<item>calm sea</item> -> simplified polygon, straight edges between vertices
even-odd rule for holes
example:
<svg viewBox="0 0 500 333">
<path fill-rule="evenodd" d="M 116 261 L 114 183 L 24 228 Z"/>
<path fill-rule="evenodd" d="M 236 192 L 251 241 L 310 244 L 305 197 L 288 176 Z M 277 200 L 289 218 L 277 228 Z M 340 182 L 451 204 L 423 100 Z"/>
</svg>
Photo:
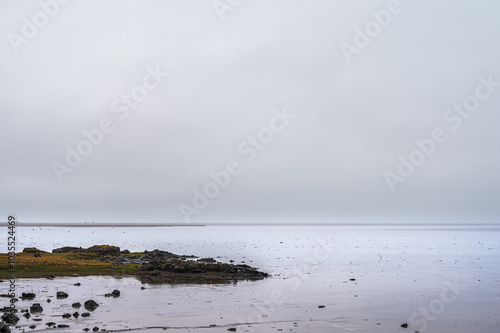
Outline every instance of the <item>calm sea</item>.
<svg viewBox="0 0 500 333">
<path fill-rule="evenodd" d="M 16 232 L 17 248 L 34 247 L 47 251 L 63 246 L 87 247 L 97 244 L 108 244 L 132 251 L 160 249 L 179 254 L 190 254 L 202 257 L 213 257 L 225 262 L 245 263 L 270 273 L 271 277 L 265 280 L 211 285 L 146 285 L 132 277 L 121 278 L 105 277 L 64 277 L 53 279 L 17 279 L 17 292 L 35 292 L 38 297 L 32 301 L 19 301 L 18 309 L 28 308 L 34 302 L 41 303 L 45 311 L 28 319 L 22 317 L 15 331 L 48 332 L 46 322 L 71 325 L 63 332 L 81 332 L 85 328 L 97 327 L 111 331 L 162 332 L 166 329 L 176 332 L 227 332 L 230 328 L 246 332 L 500 332 L 500 227 L 363 227 L 313 226 L 252 227 L 248 226 L 210 227 L 73 227 L 19 227 Z M 101 305 L 87 318 L 62 319 L 61 314 L 75 312 L 71 307 L 72 302 L 83 302 L 88 299 L 95 299 Z M 104 294 L 119 288 L 121 297 L 107 299 Z M 68 299 L 58 300 L 54 297 L 56 291 L 66 291 L 69 295 Z M 7 281 L 3 281 L 0 293 L 7 293 Z"/>
</svg>

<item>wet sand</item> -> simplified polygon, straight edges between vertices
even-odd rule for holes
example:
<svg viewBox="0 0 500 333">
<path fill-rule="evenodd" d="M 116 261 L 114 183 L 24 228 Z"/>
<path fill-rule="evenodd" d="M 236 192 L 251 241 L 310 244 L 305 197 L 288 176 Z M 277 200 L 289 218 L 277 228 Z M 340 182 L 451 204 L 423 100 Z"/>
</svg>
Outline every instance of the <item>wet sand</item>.
<svg viewBox="0 0 500 333">
<path fill-rule="evenodd" d="M 50 321 L 71 326 L 57 331 L 82 332 L 83 328 L 99 327 L 109 331 L 164 332 L 166 328 L 175 332 L 227 332 L 231 327 L 240 332 L 416 332 L 500 332 L 500 321 L 497 315 L 500 310 L 499 230 L 416 228 L 298 228 L 227 229 L 212 227 L 195 236 L 189 231 L 177 230 L 175 234 L 156 235 L 147 248 L 125 230 L 121 245 L 136 250 L 162 248 L 181 253 L 195 253 L 214 257 L 218 253 L 221 261 L 243 261 L 271 274 L 269 279 L 223 284 L 146 284 L 133 277 L 118 278 L 102 276 L 74 277 L 57 277 L 53 279 L 18 279 L 17 293 L 34 292 L 37 297 L 33 300 L 19 300 L 18 309 L 28 308 L 34 303 L 40 303 L 45 311 L 26 320 L 22 315 L 15 332 L 27 331 L 48 332 L 45 323 Z M 76 312 L 70 305 L 75 302 L 83 303 L 90 298 L 101 304 L 88 318 L 61 318 L 62 314 Z M 24 232 L 30 245 L 43 248 L 43 242 L 36 244 L 29 232 Z M 102 236 L 93 234 L 88 240 L 81 236 L 82 247 Z M 114 289 L 122 291 L 120 297 L 104 297 Z M 65 299 L 55 298 L 56 291 L 66 291 L 69 296 Z M 137 249 L 131 247 L 128 240 L 137 242 Z M 0 293 L 4 293 L 6 282 L 2 282 Z M 51 229 L 52 237 L 60 236 Z M 34 324 L 38 326 L 33 330 L 27 327 Z M 37 315 L 43 321 L 34 322 Z M 400 327 L 407 322 L 408 328 Z"/>
</svg>

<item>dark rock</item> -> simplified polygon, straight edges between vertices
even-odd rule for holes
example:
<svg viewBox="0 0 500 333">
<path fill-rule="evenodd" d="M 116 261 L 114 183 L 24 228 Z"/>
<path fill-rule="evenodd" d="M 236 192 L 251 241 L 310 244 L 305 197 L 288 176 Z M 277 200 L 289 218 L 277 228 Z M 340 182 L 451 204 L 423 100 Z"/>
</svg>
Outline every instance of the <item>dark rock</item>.
<svg viewBox="0 0 500 333">
<path fill-rule="evenodd" d="M 85 312 L 80 315 L 83 317 L 89 317 L 90 315 L 90 313 L 89 312 Z"/>
<path fill-rule="evenodd" d="M 48 299 L 46 300 L 48 304 L 49 303 L 51 302 L 51 299 Z"/>
<path fill-rule="evenodd" d="M 73 247 L 65 246 L 67 247 L 63 247 L 55 249 L 52 250 L 52 253 L 74 253 L 79 252 L 83 249 L 78 247 Z"/>
<path fill-rule="evenodd" d="M 401 327 L 406 328 L 409 326 L 407 325 L 409 324 L 405 323 L 401 325 Z"/>
<path fill-rule="evenodd" d="M 145 290 L 146 288 L 145 287 L 141 287 L 141 290 Z"/>
<path fill-rule="evenodd" d="M 81 307 L 81 303 L 77 302 L 75 303 L 73 303 L 72 306 L 74 308 L 80 308 Z"/>
<path fill-rule="evenodd" d="M 95 332 L 99 331 L 99 328 L 98 327 L 94 327 L 92 330 Z"/>
<path fill-rule="evenodd" d="M 152 276 L 159 276 L 160 275 L 160 271 L 156 270 L 153 271 L 149 274 Z"/>
<path fill-rule="evenodd" d="M 121 254 L 130 254 L 130 251 L 128 250 L 124 250 L 119 253 Z"/>
<path fill-rule="evenodd" d="M 30 308 L 30 312 L 33 313 L 38 313 L 43 311 L 43 309 L 40 304 L 41 303 L 34 303 Z"/>
<path fill-rule="evenodd" d="M 36 328 L 36 325 L 30 325 L 29 328 L 34 329 Z"/>
<path fill-rule="evenodd" d="M 83 251 L 88 252 L 93 252 L 100 256 L 105 255 L 119 255 L 120 253 L 120 248 L 116 246 L 104 245 L 95 245 L 93 246 L 88 248 Z"/>
<path fill-rule="evenodd" d="M 41 257 L 41 254 L 40 253 L 36 253 L 35 252 L 34 257 L 37 258 Z"/>
<path fill-rule="evenodd" d="M 23 316 L 27 319 L 29 319 L 31 317 L 30 313 L 25 313 Z"/>
<path fill-rule="evenodd" d="M 12 313 L 6 313 L 2 315 L 1 319 L 7 324 L 16 325 L 16 324 L 20 319 L 19 317 Z"/>
<path fill-rule="evenodd" d="M 49 326 L 54 326 L 57 324 L 54 322 L 47 322 L 46 325 Z"/>
<path fill-rule="evenodd" d="M 81 286 L 81 283 L 75 283 L 74 286 Z"/>
<path fill-rule="evenodd" d="M 229 328 L 226 330 L 231 331 L 235 331 L 238 329 L 234 328 Z"/>
<path fill-rule="evenodd" d="M 34 318 L 31 320 L 36 321 L 42 321 L 42 318 Z"/>
<path fill-rule="evenodd" d="M 158 259 L 152 259 L 149 261 L 145 261 L 147 260 L 143 259 L 144 262 L 139 265 L 138 268 L 140 270 L 150 271 L 157 270 L 161 269 L 164 263 L 164 260 Z"/>
<path fill-rule="evenodd" d="M 84 328 L 83 331 L 87 331 L 85 332 L 89 331 L 89 328 Z"/>
<path fill-rule="evenodd" d="M 56 297 L 59 299 L 67 298 L 68 296 L 69 295 L 65 292 L 59 291 L 56 293 Z"/>
<path fill-rule="evenodd" d="M 73 315 L 75 318 L 78 318 L 80 314 L 78 312 L 74 312 Z"/>
<path fill-rule="evenodd" d="M 66 319 L 71 317 L 71 314 L 67 313 L 63 314 L 62 317 Z"/>
<path fill-rule="evenodd" d="M 173 271 L 174 272 L 178 273 L 182 273 L 186 272 L 186 268 L 182 266 L 174 266 Z"/>
<path fill-rule="evenodd" d="M 0 322 L 0 333 L 11 333 L 11 331 L 9 327 L 10 326 L 5 325 L 5 324 Z"/>
<path fill-rule="evenodd" d="M 215 263 L 217 261 L 213 258 L 209 257 L 207 258 L 203 258 L 196 260 L 199 262 L 211 263 Z"/>
<path fill-rule="evenodd" d="M 84 303 L 84 307 L 88 310 L 92 311 L 99 306 L 94 300 L 88 300 Z"/>
<path fill-rule="evenodd" d="M 17 311 L 17 309 L 9 307 L 10 306 L 4 306 L 4 307 L 0 309 L 1 312 L 12 312 L 16 313 Z"/>
<path fill-rule="evenodd" d="M 319 305 L 318 308 L 325 308 L 325 306 L 323 305 Z"/>
<path fill-rule="evenodd" d="M 52 273 L 49 278 L 52 279 L 56 278 L 56 275 L 55 277 Z"/>
<path fill-rule="evenodd" d="M 35 253 L 44 252 L 34 247 L 27 247 L 29 248 L 24 248 L 22 252 L 25 253 Z"/>
<path fill-rule="evenodd" d="M 352 281 L 356 281 L 356 279 L 354 278 L 352 278 L 348 280 Z"/>
<path fill-rule="evenodd" d="M 60 328 L 69 328 L 70 326 L 66 324 L 58 324 L 57 327 Z"/>
<path fill-rule="evenodd" d="M 110 293 L 105 294 L 105 297 L 119 297 L 120 295 L 120 291 L 118 290 L 114 290 Z"/>
<path fill-rule="evenodd" d="M 35 294 L 33 293 L 22 293 L 22 294 L 21 298 L 23 299 L 27 298 L 25 299 L 31 299 L 35 298 Z"/>
</svg>

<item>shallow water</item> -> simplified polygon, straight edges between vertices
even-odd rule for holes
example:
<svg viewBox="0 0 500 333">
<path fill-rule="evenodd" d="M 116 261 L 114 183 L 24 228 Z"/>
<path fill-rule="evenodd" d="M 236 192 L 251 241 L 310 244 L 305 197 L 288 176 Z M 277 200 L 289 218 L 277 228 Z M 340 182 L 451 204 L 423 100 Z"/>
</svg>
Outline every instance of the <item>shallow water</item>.
<svg viewBox="0 0 500 333">
<path fill-rule="evenodd" d="M 210 285 L 189 285 L 143 284 L 134 277 L 59 277 L 55 279 L 18 279 L 16 294 L 35 292 L 38 298 L 18 301 L 18 309 L 28 308 L 32 303 L 39 302 L 44 308 L 41 323 L 22 317 L 15 331 L 53 332 L 44 325 L 50 321 L 71 326 L 57 331 L 76 332 L 96 326 L 111 331 L 134 329 L 138 332 L 163 332 L 165 328 L 178 332 L 225 332 L 233 326 L 239 332 L 416 332 L 500 332 L 500 271 L 498 264 L 500 257 L 500 228 L 370 227 L 246 227 L 116 228 L 41 228 L 22 227 L 17 229 L 18 248 L 33 246 L 45 250 L 67 245 L 87 247 L 96 244 L 112 244 L 131 251 L 160 249 L 182 254 L 217 257 L 221 261 L 243 262 L 272 274 L 266 280 Z M 63 319 L 61 314 L 76 311 L 70 307 L 73 302 L 83 303 L 88 299 L 95 299 L 100 305 L 89 318 Z M 115 298 L 103 297 L 114 289 L 119 289 L 122 296 Z M 69 293 L 67 299 L 55 299 L 58 290 Z M 0 283 L 0 293 L 6 293 L 7 281 Z M 27 327 L 33 324 L 38 325 L 34 330 Z M 401 328 L 402 323 L 408 323 L 408 328 Z M 72 285 L 81 282 L 79 287 Z"/>
</svg>

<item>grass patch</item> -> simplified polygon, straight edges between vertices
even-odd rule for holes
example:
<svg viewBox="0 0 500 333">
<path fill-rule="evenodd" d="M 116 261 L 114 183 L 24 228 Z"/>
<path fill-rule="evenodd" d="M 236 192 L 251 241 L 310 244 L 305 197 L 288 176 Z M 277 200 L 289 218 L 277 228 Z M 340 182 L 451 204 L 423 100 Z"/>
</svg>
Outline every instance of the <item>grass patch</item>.
<svg viewBox="0 0 500 333">
<path fill-rule="evenodd" d="M 58 275 L 102 275 L 131 274 L 138 271 L 137 264 L 131 264 L 120 266 L 112 266 L 111 263 L 95 259 L 95 254 L 89 253 L 41 253 L 41 257 L 36 257 L 31 253 L 16 253 L 16 277 L 47 277 L 51 274 Z M 0 278 L 6 278 L 10 276 L 8 261 L 8 254 L 0 253 Z"/>
</svg>

